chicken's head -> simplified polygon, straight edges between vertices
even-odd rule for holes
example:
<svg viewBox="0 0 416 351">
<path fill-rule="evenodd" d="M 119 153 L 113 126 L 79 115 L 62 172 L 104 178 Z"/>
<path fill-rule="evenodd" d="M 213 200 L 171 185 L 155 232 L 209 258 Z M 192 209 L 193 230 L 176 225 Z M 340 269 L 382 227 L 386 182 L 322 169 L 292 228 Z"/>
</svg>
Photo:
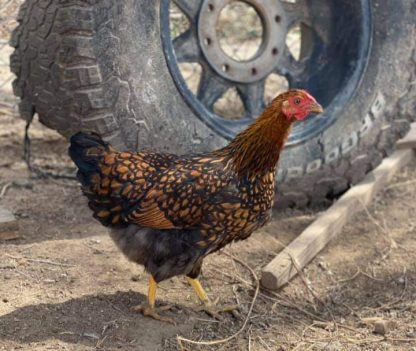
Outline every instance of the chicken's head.
<svg viewBox="0 0 416 351">
<path fill-rule="evenodd" d="M 304 90 L 293 90 L 288 92 L 285 97 L 282 103 L 282 111 L 285 116 L 289 119 L 302 120 L 306 118 L 310 113 L 322 113 L 323 109 L 321 105 L 316 101 L 314 97 Z"/>
</svg>

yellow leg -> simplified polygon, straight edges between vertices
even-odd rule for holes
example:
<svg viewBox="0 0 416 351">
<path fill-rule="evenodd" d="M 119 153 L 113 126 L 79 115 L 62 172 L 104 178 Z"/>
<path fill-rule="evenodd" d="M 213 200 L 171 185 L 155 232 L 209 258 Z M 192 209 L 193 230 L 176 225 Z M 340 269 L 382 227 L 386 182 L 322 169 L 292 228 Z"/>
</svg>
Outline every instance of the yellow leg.
<svg viewBox="0 0 416 351">
<path fill-rule="evenodd" d="M 150 276 L 148 286 L 148 303 L 151 308 L 154 308 L 155 304 L 157 287 L 157 283 L 156 282 L 152 276 Z"/>
<path fill-rule="evenodd" d="M 156 293 L 157 289 L 157 284 L 153 277 L 150 275 L 148 289 L 147 304 L 142 304 L 134 307 L 133 310 L 141 313 L 145 316 L 149 316 L 157 320 L 174 323 L 172 319 L 166 317 L 160 316 L 157 312 L 155 308 Z M 165 306 L 159 309 L 162 310 L 166 310 L 171 308 L 171 306 Z"/>
<path fill-rule="evenodd" d="M 203 305 L 193 309 L 196 311 L 204 311 L 210 315 L 210 316 L 215 318 L 219 318 L 221 312 L 230 312 L 238 308 L 238 305 L 234 305 L 217 308 L 215 306 L 219 299 L 219 298 L 213 303 L 211 303 L 207 295 L 199 281 L 199 280 L 187 277 L 189 283 L 192 287 L 203 304 Z"/>
<path fill-rule="evenodd" d="M 194 279 L 187 277 L 187 279 L 189 283 L 192 287 L 196 293 L 199 299 L 204 302 L 206 301 L 209 302 L 209 299 L 206 293 L 203 288 L 198 279 Z"/>
</svg>

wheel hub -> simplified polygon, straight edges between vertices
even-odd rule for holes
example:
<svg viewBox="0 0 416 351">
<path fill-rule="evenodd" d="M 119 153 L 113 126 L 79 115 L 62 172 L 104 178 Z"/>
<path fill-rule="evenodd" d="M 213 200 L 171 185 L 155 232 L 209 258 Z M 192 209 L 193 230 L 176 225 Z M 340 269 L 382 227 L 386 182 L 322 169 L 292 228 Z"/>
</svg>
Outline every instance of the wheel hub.
<svg viewBox="0 0 416 351">
<path fill-rule="evenodd" d="M 272 72 L 276 66 L 276 62 L 280 53 L 280 49 L 284 47 L 285 43 L 285 30 L 286 26 L 284 12 L 279 1 L 271 0 L 245 0 L 244 2 L 253 7 L 256 11 L 261 20 L 263 31 L 262 42 L 258 51 L 251 59 L 244 61 L 237 61 L 225 53 L 221 47 L 217 31 L 217 25 L 222 9 L 234 0 L 205 0 L 201 6 L 198 23 L 197 27 L 200 47 L 208 63 L 216 73 L 226 79 L 239 83 L 252 83 L 260 80 L 264 78 Z"/>
</svg>

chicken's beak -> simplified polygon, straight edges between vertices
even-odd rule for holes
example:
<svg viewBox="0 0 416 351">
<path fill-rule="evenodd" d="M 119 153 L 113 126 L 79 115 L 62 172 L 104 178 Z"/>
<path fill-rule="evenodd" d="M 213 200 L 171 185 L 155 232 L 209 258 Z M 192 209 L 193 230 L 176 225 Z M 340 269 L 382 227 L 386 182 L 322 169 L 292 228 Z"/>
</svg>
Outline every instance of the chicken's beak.
<svg viewBox="0 0 416 351">
<path fill-rule="evenodd" d="M 313 113 L 323 113 L 323 111 L 324 111 L 322 107 L 319 103 L 315 102 L 310 106 L 309 111 Z"/>
</svg>

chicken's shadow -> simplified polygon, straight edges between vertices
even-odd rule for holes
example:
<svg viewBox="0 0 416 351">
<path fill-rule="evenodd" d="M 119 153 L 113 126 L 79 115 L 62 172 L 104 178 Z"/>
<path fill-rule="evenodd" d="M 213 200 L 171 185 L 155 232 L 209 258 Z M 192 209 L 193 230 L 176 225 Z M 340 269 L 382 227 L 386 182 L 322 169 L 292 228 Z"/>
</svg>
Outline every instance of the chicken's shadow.
<svg viewBox="0 0 416 351">
<path fill-rule="evenodd" d="M 135 350 L 160 350 L 164 339 L 174 336 L 189 329 L 192 323 L 186 322 L 185 317 L 179 313 L 170 312 L 163 312 L 175 320 L 176 325 L 154 320 L 131 311 L 131 307 L 145 301 L 145 296 L 132 291 L 107 294 L 88 295 L 56 304 L 40 304 L 21 307 L 10 313 L 0 317 L 0 339 L 17 343 L 21 345 L 49 340 L 60 340 L 66 343 L 79 344 L 95 347 L 101 343 L 105 347 L 113 346 L 122 347 L 127 345 Z"/>
</svg>

